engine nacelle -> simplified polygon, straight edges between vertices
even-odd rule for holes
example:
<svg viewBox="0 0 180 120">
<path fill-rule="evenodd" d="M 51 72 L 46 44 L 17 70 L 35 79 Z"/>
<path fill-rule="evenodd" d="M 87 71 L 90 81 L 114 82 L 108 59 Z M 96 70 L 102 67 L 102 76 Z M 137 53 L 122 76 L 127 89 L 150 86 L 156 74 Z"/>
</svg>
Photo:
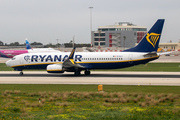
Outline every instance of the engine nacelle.
<svg viewBox="0 0 180 120">
<path fill-rule="evenodd" d="M 47 72 L 50 73 L 64 73 L 64 71 L 62 69 L 62 64 L 51 64 L 53 65 L 48 65 L 47 68 Z"/>
</svg>

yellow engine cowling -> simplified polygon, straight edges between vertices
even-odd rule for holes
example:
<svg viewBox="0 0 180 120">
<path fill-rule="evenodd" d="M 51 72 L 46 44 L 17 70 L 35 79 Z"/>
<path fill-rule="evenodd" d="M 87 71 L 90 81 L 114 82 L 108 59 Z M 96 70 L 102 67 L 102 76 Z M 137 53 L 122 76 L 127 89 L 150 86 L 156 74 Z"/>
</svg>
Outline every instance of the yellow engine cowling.
<svg viewBox="0 0 180 120">
<path fill-rule="evenodd" d="M 50 73 L 64 73 L 64 71 L 62 69 L 62 64 L 51 64 L 53 65 L 48 65 L 47 68 L 47 72 Z"/>
</svg>

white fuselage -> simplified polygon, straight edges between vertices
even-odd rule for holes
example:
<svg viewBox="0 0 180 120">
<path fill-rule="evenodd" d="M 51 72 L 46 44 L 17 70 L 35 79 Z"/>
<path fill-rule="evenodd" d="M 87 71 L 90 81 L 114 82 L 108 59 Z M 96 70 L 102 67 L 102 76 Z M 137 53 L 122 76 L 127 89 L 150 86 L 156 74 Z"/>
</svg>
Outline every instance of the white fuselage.
<svg viewBox="0 0 180 120">
<path fill-rule="evenodd" d="M 133 52 L 75 52 L 74 57 L 74 61 L 82 66 L 87 69 L 114 69 L 128 67 L 135 65 L 142 64 L 144 64 L 154 59 L 156 59 L 159 57 L 157 56 L 151 57 L 153 56 L 147 57 L 142 56 L 146 54 L 147 53 Z M 47 65 L 52 64 L 61 64 L 63 63 L 65 59 L 67 59 L 70 53 L 71 52 L 54 52 L 56 53 L 50 52 L 52 53 L 30 53 L 18 55 L 16 56 L 12 59 L 8 61 L 7 62 L 6 64 L 14 68 L 25 69 L 46 69 Z"/>
<path fill-rule="evenodd" d="M 32 49 L 28 49 L 28 53 L 37 53 L 46 52 L 44 53 L 53 52 L 61 52 L 58 50 L 56 50 L 52 48 L 34 48 Z"/>
</svg>

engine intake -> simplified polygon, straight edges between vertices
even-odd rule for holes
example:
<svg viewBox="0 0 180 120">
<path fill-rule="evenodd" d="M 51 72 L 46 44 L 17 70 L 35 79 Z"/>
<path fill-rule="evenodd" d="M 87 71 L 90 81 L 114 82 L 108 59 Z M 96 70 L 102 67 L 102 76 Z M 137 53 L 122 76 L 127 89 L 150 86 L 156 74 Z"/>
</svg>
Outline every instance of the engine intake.
<svg viewBox="0 0 180 120">
<path fill-rule="evenodd" d="M 62 64 L 51 64 L 53 65 L 48 65 L 47 68 L 47 72 L 50 73 L 64 73 L 64 71 L 62 69 Z"/>
</svg>

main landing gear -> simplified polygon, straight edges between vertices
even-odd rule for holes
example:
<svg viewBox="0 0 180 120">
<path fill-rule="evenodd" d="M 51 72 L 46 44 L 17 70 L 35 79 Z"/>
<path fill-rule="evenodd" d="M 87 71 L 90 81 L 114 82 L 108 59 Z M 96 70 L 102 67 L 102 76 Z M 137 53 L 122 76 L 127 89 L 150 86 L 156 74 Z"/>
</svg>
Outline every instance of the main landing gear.
<svg viewBox="0 0 180 120">
<path fill-rule="evenodd" d="M 23 74 L 22 70 L 19 74 L 22 76 Z"/>
<path fill-rule="evenodd" d="M 89 70 L 85 70 L 84 73 L 86 75 L 90 75 L 90 71 Z"/>
<path fill-rule="evenodd" d="M 81 71 L 76 71 L 75 70 L 74 75 L 78 76 L 81 75 Z"/>
<path fill-rule="evenodd" d="M 75 75 L 77 76 L 81 75 L 81 71 L 75 71 L 74 74 Z M 86 75 L 90 75 L 90 71 L 89 70 L 85 70 L 84 73 Z"/>
</svg>

